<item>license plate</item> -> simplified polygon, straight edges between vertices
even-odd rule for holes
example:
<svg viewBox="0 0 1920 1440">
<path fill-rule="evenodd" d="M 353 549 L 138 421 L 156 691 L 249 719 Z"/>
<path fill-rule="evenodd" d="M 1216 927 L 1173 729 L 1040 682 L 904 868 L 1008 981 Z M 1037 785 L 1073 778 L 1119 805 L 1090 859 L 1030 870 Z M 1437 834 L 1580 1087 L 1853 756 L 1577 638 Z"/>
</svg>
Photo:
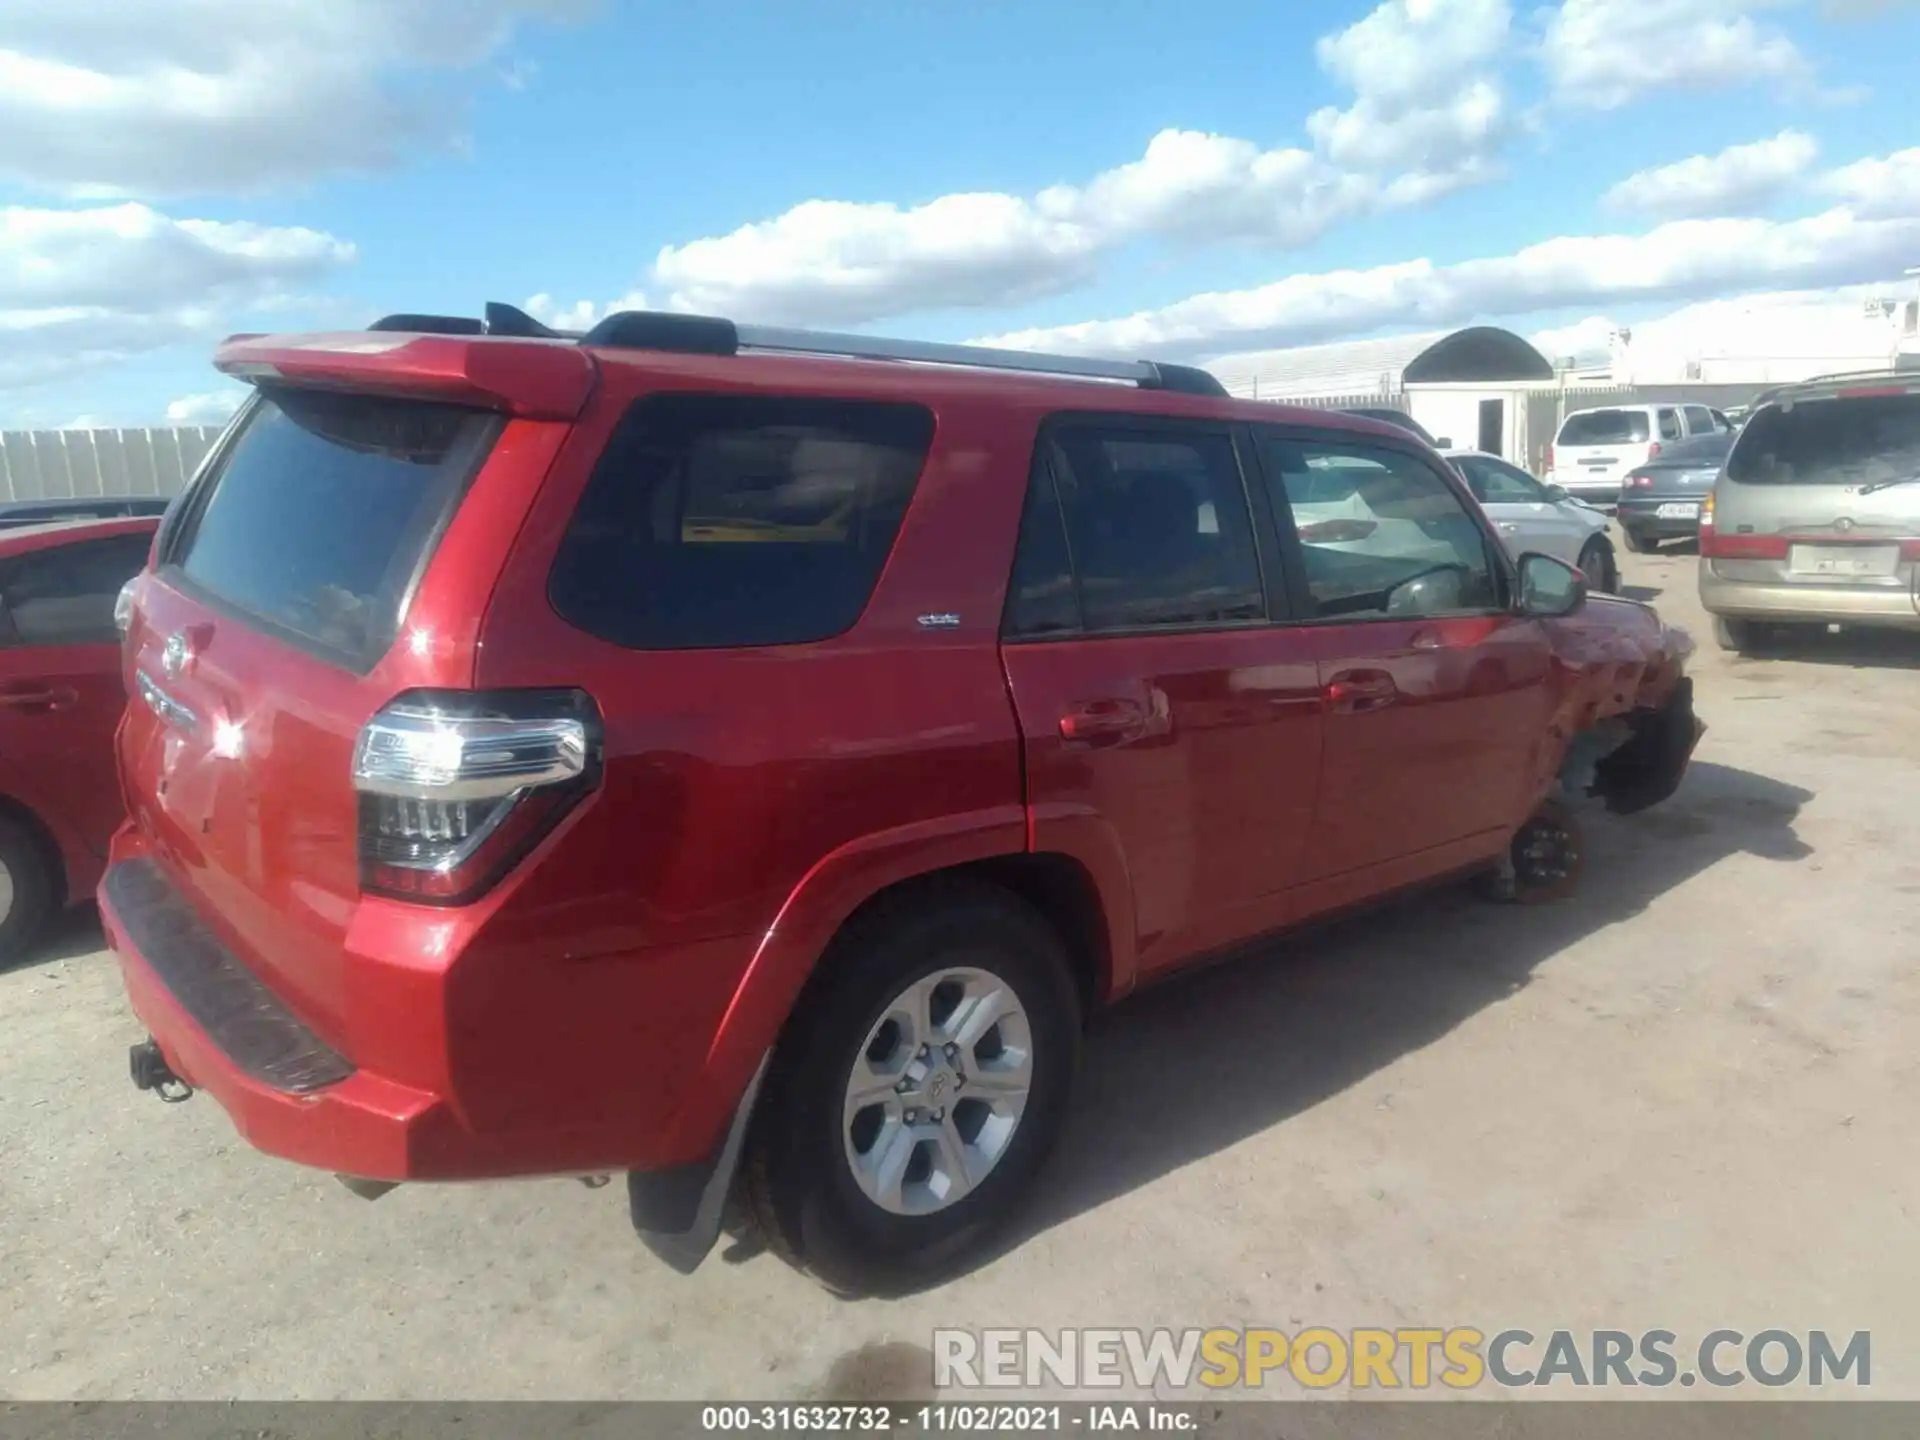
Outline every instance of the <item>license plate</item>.
<svg viewBox="0 0 1920 1440">
<path fill-rule="evenodd" d="M 1698 518 L 1700 507 L 1698 503 L 1666 503 L 1659 506 L 1656 512 L 1657 519 L 1687 519 Z"/>
<path fill-rule="evenodd" d="M 1609 458 L 1596 458 L 1592 459 L 1583 459 L 1578 462 L 1583 468 L 1609 468 L 1617 464 L 1616 460 Z"/>
<path fill-rule="evenodd" d="M 1795 573 L 1849 578 L 1872 577 L 1891 577 L 1897 574 L 1899 551 L 1898 546 L 1840 546 L 1794 545 L 1790 553 L 1790 566 Z"/>
</svg>

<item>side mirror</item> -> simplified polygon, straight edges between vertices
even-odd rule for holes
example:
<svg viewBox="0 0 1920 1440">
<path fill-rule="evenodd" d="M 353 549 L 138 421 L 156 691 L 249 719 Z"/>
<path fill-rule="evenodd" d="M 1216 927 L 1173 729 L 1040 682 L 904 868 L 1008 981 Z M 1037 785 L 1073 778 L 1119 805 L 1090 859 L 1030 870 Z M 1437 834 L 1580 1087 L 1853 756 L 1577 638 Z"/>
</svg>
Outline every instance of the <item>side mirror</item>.
<svg viewBox="0 0 1920 1440">
<path fill-rule="evenodd" d="M 1544 489 L 1546 500 L 1551 503 L 1563 503 L 1571 498 L 1569 492 L 1563 487 L 1559 485 L 1546 485 Z"/>
<path fill-rule="evenodd" d="M 1577 611 L 1587 600 L 1588 582 L 1578 569 L 1555 557 L 1531 551 L 1520 557 L 1518 563 L 1518 610 L 1521 615 L 1546 618 L 1565 616 Z"/>
</svg>

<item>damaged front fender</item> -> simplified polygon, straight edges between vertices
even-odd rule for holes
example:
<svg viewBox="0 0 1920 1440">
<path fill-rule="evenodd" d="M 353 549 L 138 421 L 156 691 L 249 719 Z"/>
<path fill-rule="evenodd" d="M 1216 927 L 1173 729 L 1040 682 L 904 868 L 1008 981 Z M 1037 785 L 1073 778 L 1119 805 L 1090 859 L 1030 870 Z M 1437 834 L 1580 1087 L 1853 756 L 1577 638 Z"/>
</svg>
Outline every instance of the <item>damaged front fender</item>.
<svg viewBox="0 0 1920 1440">
<path fill-rule="evenodd" d="M 1535 799 L 1540 804 L 1555 794 L 1599 797 L 1614 814 L 1631 814 L 1663 802 L 1676 792 L 1705 728 L 1694 711 L 1693 681 L 1684 671 L 1695 646 L 1685 630 L 1663 624 L 1652 607 L 1615 597 L 1594 596 L 1575 615 L 1546 623 L 1554 655 L 1554 704 L 1547 741 L 1541 752 Z"/>
</svg>

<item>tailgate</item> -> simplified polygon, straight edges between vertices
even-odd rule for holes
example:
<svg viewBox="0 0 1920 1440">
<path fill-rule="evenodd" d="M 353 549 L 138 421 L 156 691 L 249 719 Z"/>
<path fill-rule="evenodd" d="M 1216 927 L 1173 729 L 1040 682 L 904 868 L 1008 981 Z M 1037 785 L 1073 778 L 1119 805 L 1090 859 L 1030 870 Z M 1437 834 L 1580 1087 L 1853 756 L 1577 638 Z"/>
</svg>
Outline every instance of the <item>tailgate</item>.
<svg viewBox="0 0 1920 1440">
<path fill-rule="evenodd" d="M 472 633 L 430 618 L 483 606 L 485 591 L 452 604 L 446 582 L 427 596 L 422 581 L 508 422 L 489 410 L 437 401 L 278 387 L 263 389 L 163 534 L 130 629 L 127 648 L 129 708 L 120 736 L 120 761 L 133 825 L 172 881 L 233 949 L 331 1042 L 351 1001 L 343 953 L 359 899 L 356 796 L 349 777 L 359 729 L 400 689 L 469 682 Z"/>
</svg>

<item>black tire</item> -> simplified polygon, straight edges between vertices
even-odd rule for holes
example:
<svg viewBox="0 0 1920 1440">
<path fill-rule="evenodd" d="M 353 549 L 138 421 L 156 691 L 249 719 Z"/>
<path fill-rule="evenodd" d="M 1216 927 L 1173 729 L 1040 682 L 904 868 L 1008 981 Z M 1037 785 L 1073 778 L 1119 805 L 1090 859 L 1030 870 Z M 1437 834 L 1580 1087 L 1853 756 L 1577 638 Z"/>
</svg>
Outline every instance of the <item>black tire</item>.
<svg viewBox="0 0 1920 1440">
<path fill-rule="evenodd" d="M 1617 563 L 1611 546 L 1604 538 L 1596 537 L 1586 543 L 1579 555 L 1579 568 L 1588 576 L 1591 587 L 1601 593 L 1618 594 L 1620 583 Z"/>
<path fill-rule="evenodd" d="M 1716 641 L 1723 650 L 1738 654 L 1750 654 L 1762 649 L 1771 637 L 1769 629 L 1759 622 L 1727 617 L 1715 617 L 1713 624 Z"/>
<path fill-rule="evenodd" d="M 958 882 L 920 888 L 855 917 L 832 945 L 775 1054 L 749 1133 L 739 1189 L 747 1215 L 772 1250 L 842 1296 L 897 1295 L 928 1286 L 965 1267 L 1019 1207 L 1059 1137 L 1078 1060 L 1081 1015 L 1067 952 L 1053 928 L 1024 902 L 992 885 Z M 847 1159 L 845 1091 L 856 1058 L 896 997 L 916 981 L 948 968 L 985 969 L 1013 990 L 1027 1019 L 1034 1065 L 1032 1088 L 1005 1153 L 972 1192 L 946 1209 L 907 1217 L 885 1210 L 862 1191 Z"/>
<path fill-rule="evenodd" d="M 1659 552 L 1661 543 L 1658 539 L 1643 532 L 1623 525 L 1623 536 L 1628 549 L 1636 554 L 1653 554 Z"/>
<path fill-rule="evenodd" d="M 0 955 L 0 967 L 10 966 L 25 958 L 39 938 L 56 904 L 52 876 L 37 838 L 12 818 L 0 816 L 0 867 L 4 867 L 4 880 L 0 882 Z"/>
</svg>

